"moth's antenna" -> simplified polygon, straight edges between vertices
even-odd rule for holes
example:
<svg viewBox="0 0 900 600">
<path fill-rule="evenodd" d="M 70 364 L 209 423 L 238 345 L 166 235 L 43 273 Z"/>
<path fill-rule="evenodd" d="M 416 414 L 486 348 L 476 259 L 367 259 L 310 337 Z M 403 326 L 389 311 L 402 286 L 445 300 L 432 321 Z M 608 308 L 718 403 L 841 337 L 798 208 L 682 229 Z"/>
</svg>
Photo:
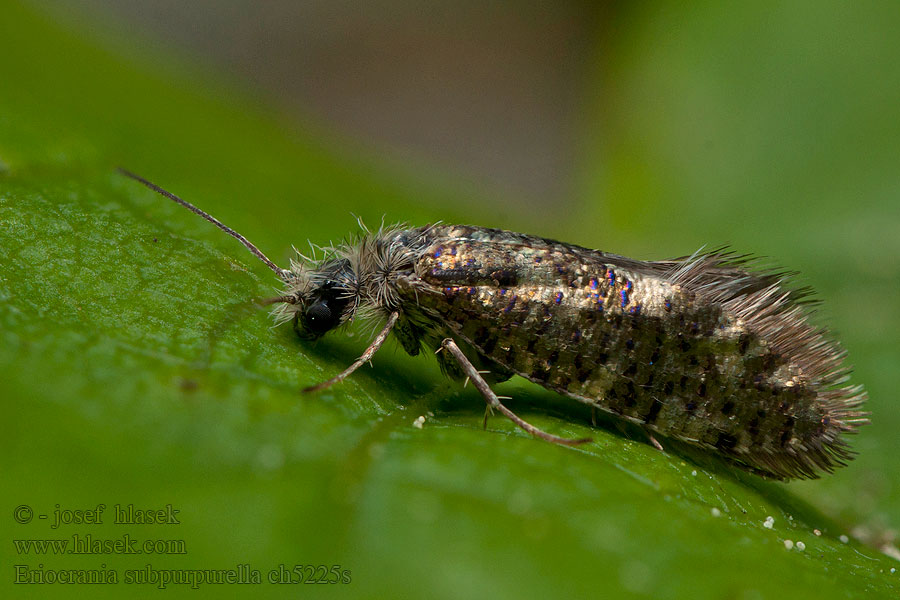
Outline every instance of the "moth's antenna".
<svg viewBox="0 0 900 600">
<path fill-rule="evenodd" d="M 141 183 L 152 190 L 166 197 L 179 204 L 212 223 L 226 233 L 239 241 L 249 250 L 262 261 L 272 270 L 283 279 L 287 279 L 291 272 L 279 267 L 267 257 L 253 244 L 242 235 L 222 223 L 214 217 L 201 209 L 158 186 L 140 176 L 133 173 L 123 168 L 119 167 L 117 171 L 122 174 Z"/>
</svg>

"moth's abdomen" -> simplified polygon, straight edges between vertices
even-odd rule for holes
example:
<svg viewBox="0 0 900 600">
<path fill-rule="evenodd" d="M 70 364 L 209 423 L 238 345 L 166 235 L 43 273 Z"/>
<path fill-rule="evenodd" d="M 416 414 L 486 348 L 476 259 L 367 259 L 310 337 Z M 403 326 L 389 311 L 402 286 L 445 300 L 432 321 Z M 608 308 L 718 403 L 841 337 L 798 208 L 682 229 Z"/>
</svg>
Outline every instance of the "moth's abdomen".
<svg viewBox="0 0 900 600">
<path fill-rule="evenodd" d="M 853 413 L 840 410 L 837 393 L 826 389 L 828 381 L 812 378 L 792 356 L 783 353 L 722 303 L 701 303 L 694 293 L 661 277 L 637 273 L 613 264 L 590 259 L 590 252 L 582 249 L 568 253 L 565 246 L 553 243 L 521 245 L 508 241 L 457 239 L 434 244 L 415 264 L 418 275 L 434 292 L 417 297 L 420 306 L 444 320 L 448 328 L 491 360 L 537 383 L 677 439 L 723 452 L 750 466 L 778 476 L 815 476 L 817 469 L 829 470 L 848 456 L 839 434 L 851 427 L 840 419 Z"/>
</svg>

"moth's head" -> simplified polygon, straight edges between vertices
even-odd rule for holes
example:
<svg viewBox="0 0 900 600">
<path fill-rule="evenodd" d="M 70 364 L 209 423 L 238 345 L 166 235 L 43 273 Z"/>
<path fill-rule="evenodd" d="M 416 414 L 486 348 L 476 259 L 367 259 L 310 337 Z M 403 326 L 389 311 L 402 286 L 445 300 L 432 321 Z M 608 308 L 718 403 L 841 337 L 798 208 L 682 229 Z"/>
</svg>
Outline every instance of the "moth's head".
<svg viewBox="0 0 900 600">
<path fill-rule="evenodd" d="M 297 334 L 303 339 L 316 339 L 352 319 L 358 306 L 359 296 L 357 278 L 349 260 L 342 258 L 326 259 L 312 267 L 305 263 L 292 262 L 290 270 L 286 270 L 283 277 L 288 287 L 285 295 L 275 301 L 283 303 L 275 311 L 275 319 L 280 322 L 292 320 Z"/>
<path fill-rule="evenodd" d="M 135 174 L 120 168 L 119 172 L 179 204 L 210 222 L 230 236 L 236 239 L 280 277 L 288 287 L 283 295 L 261 301 L 265 304 L 279 304 L 274 311 L 276 322 L 294 321 L 295 330 L 301 337 L 315 339 L 352 319 L 359 304 L 360 295 L 356 272 L 348 256 L 352 247 L 345 245 L 334 248 L 325 248 L 326 258 L 318 262 L 305 257 L 298 252 L 299 260 L 292 260 L 289 270 L 279 267 L 246 238 L 201 209 L 166 190 Z"/>
</svg>

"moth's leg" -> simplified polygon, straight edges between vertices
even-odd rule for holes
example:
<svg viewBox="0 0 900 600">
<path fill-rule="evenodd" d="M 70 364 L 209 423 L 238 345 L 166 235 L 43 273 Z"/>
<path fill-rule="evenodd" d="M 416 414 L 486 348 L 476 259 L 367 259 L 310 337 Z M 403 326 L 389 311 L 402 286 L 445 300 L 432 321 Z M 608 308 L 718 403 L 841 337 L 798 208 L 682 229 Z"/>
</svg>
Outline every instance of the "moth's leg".
<svg viewBox="0 0 900 600">
<path fill-rule="evenodd" d="M 591 441 L 591 438 L 571 439 L 559 437 L 545 432 L 523 420 L 503 405 L 482 376 L 452 338 L 445 338 L 440 346 L 454 357 L 465 374 L 469 378 L 485 399 L 489 409 L 496 409 L 525 431 L 535 436 L 550 442 L 570 446 L 582 444 Z"/>
<path fill-rule="evenodd" d="M 362 355 L 357 360 L 341 373 L 328 380 L 313 386 L 308 387 L 303 390 L 305 392 L 319 391 L 341 381 L 371 359 L 384 342 L 393 327 L 396 323 L 399 317 L 399 312 L 393 312 L 389 317 L 386 324 Z"/>
<path fill-rule="evenodd" d="M 474 348 L 467 347 L 463 352 L 477 372 L 491 385 L 507 381 L 515 374 L 496 362 L 488 362 L 478 355 Z M 467 373 L 461 366 L 457 360 L 446 352 L 443 346 L 439 344 L 435 353 L 442 373 L 453 380 L 464 382 L 468 380 Z"/>
<path fill-rule="evenodd" d="M 489 402 L 486 405 L 483 421 L 483 429 L 487 428 L 488 419 L 493 416 L 493 410 Z M 497 396 L 498 400 L 502 397 Z M 508 399 L 505 396 L 504 399 Z"/>
<path fill-rule="evenodd" d="M 419 354 L 421 344 L 419 336 L 415 329 L 407 318 L 398 320 L 393 330 L 394 336 L 398 340 L 405 351 L 411 356 L 415 356 Z"/>
<path fill-rule="evenodd" d="M 664 452 L 664 448 L 658 440 L 654 436 L 650 429 L 644 426 L 644 431 L 652 445 L 659 451 Z"/>
<path fill-rule="evenodd" d="M 652 431 L 646 424 L 636 424 L 632 425 L 625 421 L 616 419 L 615 424 L 616 429 L 626 438 L 633 441 L 639 434 L 635 434 L 638 431 L 644 434 L 651 445 L 661 452 L 666 452 L 661 443 L 657 440 Z"/>
</svg>

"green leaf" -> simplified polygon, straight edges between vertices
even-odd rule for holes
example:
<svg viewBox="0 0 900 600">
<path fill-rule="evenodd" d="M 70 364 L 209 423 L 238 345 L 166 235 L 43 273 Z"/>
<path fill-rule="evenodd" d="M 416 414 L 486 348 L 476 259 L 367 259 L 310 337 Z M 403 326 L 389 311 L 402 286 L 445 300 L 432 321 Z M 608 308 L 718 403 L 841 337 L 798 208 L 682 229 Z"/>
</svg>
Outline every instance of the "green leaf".
<svg viewBox="0 0 900 600">
<path fill-rule="evenodd" d="M 240 94 L 166 58 L 142 55 L 120 40 L 115 53 L 15 3 L 4 9 L 0 36 L 0 158 L 7 167 L 0 177 L 0 340 L 5 532 L 3 556 L 5 596 L 122 597 L 154 586 L 127 582 L 128 570 L 253 568 L 261 571 L 260 585 L 200 586 L 204 593 L 290 595 L 309 593 L 402 597 L 807 597 L 896 597 L 895 561 L 839 537 L 849 533 L 783 487 L 731 469 L 713 457 L 663 453 L 612 428 L 591 429 L 589 413 L 537 387 L 514 381 L 500 387 L 518 413 L 550 432 L 595 440 L 575 450 L 533 440 L 499 417 L 482 430 L 483 403 L 474 390 L 448 386 L 429 357 L 408 358 L 393 344 L 342 385 L 309 397 L 298 390 L 339 372 L 364 347 L 364 327 L 308 345 L 285 327 L 273 329 L 265 313 L 246 309 L 247 300 L 273 294 L 274 276 L 235 242 L 193 215 L 113 171 L 121 163 L 217 215 L 284 264 L 290 244 L 333 239 L 354 228 L 350 212 L 376 222 L 383 213 L 418 223 L 436 218 L 470 220 L 450 189 L 400 183 L 367 164 L 350 161 L 303 131 L 292 129 Z M 75 534 L 101 540 L 183 540 L 180 554 L 26 554 L 10 540 L 69 539 Z M 296 587 L 268 582 L 282 565 L 338 565 L 352 574 L 350 584 Z M 118 574 L 119 585 L 13 584 L 16 578 L 69 569 L 101 569 Z M 114 524 L 115 505 L 177 510 L 177 524 Z M 103 503 L 102 524 L 65 523 L 54 530 L 55 511 L 92 509 Z M 34 508 L 34 520 L 17 524 L 11 515 L 19 504 Z M 419 207 L 422 196 L 449 207 L 441 216 Z M 172 583 L 168 593 L 194 595 L 189 585 Z"/>
</svg>

